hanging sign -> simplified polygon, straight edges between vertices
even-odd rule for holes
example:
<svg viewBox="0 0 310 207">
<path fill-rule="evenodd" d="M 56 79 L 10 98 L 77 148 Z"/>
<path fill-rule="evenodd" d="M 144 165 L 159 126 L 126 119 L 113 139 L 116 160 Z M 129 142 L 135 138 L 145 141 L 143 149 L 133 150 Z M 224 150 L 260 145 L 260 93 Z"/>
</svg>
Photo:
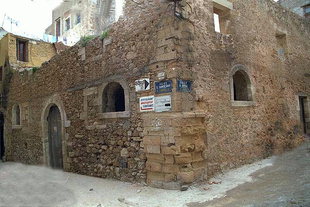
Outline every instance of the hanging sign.
<svg viewBox="0 0 310 207">
<path fill-rule="evenodd" d="M 148 78 L 144 78 L 142 79 L 136 80 L 135 83 L 135 89 L 137 92 L 142 91 L 150 90 L 150 79 Z"/>
<path fill-rule="evenodd" d="M 182 92 L 191 92 L 192 88 L 192 81 L 186 80 L 178 80 L 177 83 L 177 91 Z"/>
<path fill-rule="evenodd" d="M 170 95 L 168 96 L 164 96 L 156 97 L 155 100 L 155 112 L 161 112 L 170 111 L 171 109 L 171 97 Z"/>
<path fill-rule="evenodd" d="M 155 82 L 155 90 L 157 91 L 154 91 L 158 94 L 163 93 L 167 93 L 172 92 L 172 80 L 166 80 L 168 81 Z"/>
<path fill-rule="evenodd" d="M 139 101 L 140 111 L 141 112 L 149 112 L 154 111 L 154 96 L 149 96 L 145 97 L 141 97 Z"/>
</svg>

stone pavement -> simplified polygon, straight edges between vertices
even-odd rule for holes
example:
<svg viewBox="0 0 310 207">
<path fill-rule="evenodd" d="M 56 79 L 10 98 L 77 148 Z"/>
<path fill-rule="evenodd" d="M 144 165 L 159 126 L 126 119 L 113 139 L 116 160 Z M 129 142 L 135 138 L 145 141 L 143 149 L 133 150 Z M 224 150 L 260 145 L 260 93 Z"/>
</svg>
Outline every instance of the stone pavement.
<svg viewBox="0 0 310 207">
<path fill-rule="evenodd" d="M 254 182 L 244 184 L 227 192 L 225 197 L 206 202 L 199 203 L 199 202 L 187 204 L 188 207 L 310 207 L 310 141 L 307 141 L 305 144 L 294 150 L 276 158 L 273 164 L 273 166 L 262 169 L 253 174 Z"/>
<path fill-rule="evenodd" d="M 86 176 L 54 170 L 45 167 L 37 166 L 30 166 L 12 162 L 0 163 L 0 207 L 310 207 L 310 141 L 297 148 L 280 156 L 275 156 L 268 159 L 264 160 L 229 171 L 213 179 L 213 184 L 206 183 L 190 187 L 187 191 L 183 192 L 176 190 L 170 190 L 157 189 L 138 184 L 133 184 L 112 180 Z"/>
</svg>

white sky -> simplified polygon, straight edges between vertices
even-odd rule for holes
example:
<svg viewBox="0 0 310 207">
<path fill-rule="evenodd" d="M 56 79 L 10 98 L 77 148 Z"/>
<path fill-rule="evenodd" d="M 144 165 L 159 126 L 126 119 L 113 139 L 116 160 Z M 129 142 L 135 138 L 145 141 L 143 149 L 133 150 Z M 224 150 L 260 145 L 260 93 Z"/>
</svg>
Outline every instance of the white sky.
<svg viewBox="0 0 310 207">
<path fill-rule="evenodd" d="M 7 31 L 20 33 L 21 31 L 27 34 L 41 35 L 44 31 L 52 22 L 52 10 L 62 2 L 62 0 L 0 0 L 0 26 L 4 25 L 3 26 Z M 19 22 L 19 26 L 17 28 L 13 23 L 12 28 L 9 20 L 3 21 L 5 14 L 10 17 Z"/>
</svg>

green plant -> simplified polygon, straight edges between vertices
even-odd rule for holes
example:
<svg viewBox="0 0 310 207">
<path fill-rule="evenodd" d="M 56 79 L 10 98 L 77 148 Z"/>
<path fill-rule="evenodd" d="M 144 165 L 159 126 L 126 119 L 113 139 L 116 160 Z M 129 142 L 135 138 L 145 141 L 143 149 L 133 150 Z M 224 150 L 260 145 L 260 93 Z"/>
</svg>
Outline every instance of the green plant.
<svg viewBox="0 0 310 207">
<path fill-rule="evenodd" d="M 41 68 L 35 67 L 32 68 L 33 73 L 34 73 L 40 69 Z"/>
<path fill-rule="evenodd" d="M 80 38 L 80 42 L 81 46 L 85 47 L 89 41 L 90 41 L 96 37 L 92 35 L 88 35 L 90 36 L 83 36 Z"/>
<path fill-rule="evenodd" d="M 102 40 L 106 38 L 108 35 L 108 31 L 106 31 L 102 32 L 102 34 L 100 36 L 101 41 Z"/>
</svg>

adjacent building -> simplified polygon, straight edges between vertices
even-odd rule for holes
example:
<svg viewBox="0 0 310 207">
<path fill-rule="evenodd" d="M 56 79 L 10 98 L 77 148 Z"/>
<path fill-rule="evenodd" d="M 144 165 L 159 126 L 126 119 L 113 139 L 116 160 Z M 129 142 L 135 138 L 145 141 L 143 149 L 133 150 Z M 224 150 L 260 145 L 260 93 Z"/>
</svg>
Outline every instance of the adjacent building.
<svg viewBox="0 0 310 207">
<path fill-rule="evenodd" d="M 53 10 L 52 19 L 52 24 L 46 29 L 46 33 L 57 37 L 58 41 L 62 41 L 64 44 L 72 46 L 78 41 L 79 41 L 82 36 L 99 35 L 109 27 L 113 22 L 117 21 L 119 17 L 122 13 L 123 4 L 124 0 L 82 0 L 72 0 L 70 1 L 63 1 L 58 7 Z"/>
<path fill-rule="evenodd" d="M 111 26 L 107 35 L 71 47 L 60 55 L 55 56 L 35 73 L 24 71 L 13 75 L 9 90 L 7 107 L 4 113 L 5 160 L 34 164 L 40 164 L 77 173 L 105 178 L 111 178 L 133 182 L 144 182 L 153 187 L 178 189 L 183 185 L 209 178 L 227 169 L 243 165 L 298 146 L 310 132 L 310 22 L 288 11 L 272 0 L 212 0 L 167 1 L 149 0 L 145 1 L 126 1 L 125 17 Z M 215 13 L 218 17 L 218 28 L 216 33 L 214 21 Z"/>
<path fill-rule="evenodd" d="M 278 3 L 294 12 L 295 13 L 306 18 L 310 18 L 310 0 L 279 0 Z"/>
</svg>

